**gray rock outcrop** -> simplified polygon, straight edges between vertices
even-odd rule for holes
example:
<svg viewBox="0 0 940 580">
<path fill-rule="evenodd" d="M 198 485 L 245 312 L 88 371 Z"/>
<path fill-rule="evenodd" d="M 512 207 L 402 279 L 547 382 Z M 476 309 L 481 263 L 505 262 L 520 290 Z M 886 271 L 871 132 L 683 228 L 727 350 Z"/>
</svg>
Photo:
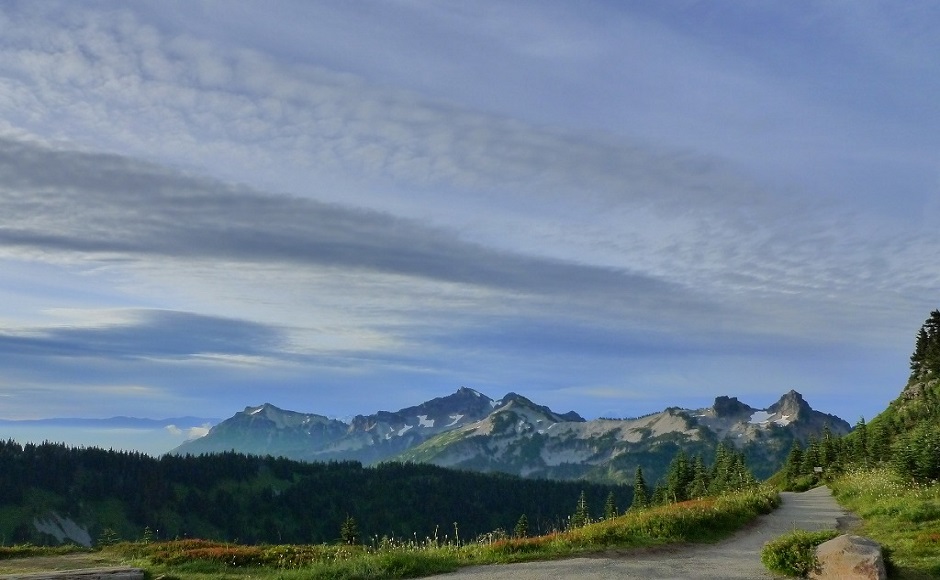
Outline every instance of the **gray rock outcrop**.
<svg viewBox="0 0 940 580">
<path fill-rule="evenodd" d="M 863 537 L 851 535 L 841 535 L 818 546 L 816 550 L 817 568 L 809 577 L 819 579 L 860 580 L 887 580 L 887 575 L 880 545 L 872 540 Z"/>
</svg>

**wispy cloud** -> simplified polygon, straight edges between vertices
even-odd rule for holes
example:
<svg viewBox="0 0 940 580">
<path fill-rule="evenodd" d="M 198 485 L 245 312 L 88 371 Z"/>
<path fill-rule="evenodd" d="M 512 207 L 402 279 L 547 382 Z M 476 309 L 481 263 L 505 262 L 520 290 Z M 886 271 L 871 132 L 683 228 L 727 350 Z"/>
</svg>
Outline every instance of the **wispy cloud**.
<svg viewBox="0 0 940 580">
<path fill-rule="evenodd" d="M 621 295 L 638 304 L 673 294 L 678 302 L 688 298 L 680 289 L 639 274 L 543 258 L 516 255 L 465 242 L 446 232 L 383 213 L 348 208 L 299 198 L 267 195 L 177 173 L 116 156 L 55 150 L 0 138 L 0 166 L 7 177 L 0 187 L 0 247 L 39 250 L 58 254 L 139 257 L 153 254 L 184 259 L 209 258 L 240 262 L 278 262 L 359 269 L 537 294 L 583 293 L 610 298 Z"/>
<path fill-rule="evenodd" d="M 888 359 L 905 360 L 906 340 L 940 289 L 936 156 L 939 121 L 929 96 L 938 92 L 936 8 L 925 2 L 889 9 L 717 3 L 590 3 L 576 7 L 556 2 L 462 5 L 402 1 L 358 7 L 286 1 L 275 12 L 246 1 L 154 4 L 8 2 L 0 12 L 0 320 L 1 397 L 25 410 L 32 392 L 55 393 L 59 405 L 79 404 L 83 395 L 115 408 L 136 400 L 169 406 L 184 401 L 255 403 L 259 388 L 291 400 L 343 407 L 346 392 L 389 394 L 408 405 L 457 383 L 555 392 L 559 409 L 575 391 L 615 401 L 649 389 L 688 394 L 707 388 L 741 390 L 871 382 Z M 838 379 L 839 365 L 855 370 L 854 380 Z"/>
<path fill-rule="evenodd" d="M 209 431 L 212 425 L 207 425 L 195 427 L 190 427 L 183 429 L 171 424 L 166 426 L 165 430 L 170 434 L 177 437 L 184 437 L 187 441 L 205 436 Z"/>
<path fill-rule="evenodd" d="M 103 313 L 105 317 L 119 318 L 123 320 L 102 325 L 8 329 L 0 331 L 0 350 L 4 357 L 14 356 L 136 358 L 174 358 L 217 354 L 250 356 L 275 352 L 285 342 L 282 331 L 260 324 L 182 312 L 137 310 Z"/>
</svg>

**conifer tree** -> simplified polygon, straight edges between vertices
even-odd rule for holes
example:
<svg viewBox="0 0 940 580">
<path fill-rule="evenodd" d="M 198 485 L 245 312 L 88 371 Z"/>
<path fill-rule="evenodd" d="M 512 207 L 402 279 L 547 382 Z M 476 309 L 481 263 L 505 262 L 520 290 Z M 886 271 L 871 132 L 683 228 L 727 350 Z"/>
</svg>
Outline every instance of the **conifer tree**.
<svg viewBox="0 0 940 580">
<path fill-rule="evenodd" d="M 910 379 L 915 380 L 919 379 L 924 369 L 924 365 L 929 339 L 926 328 L 922 327 L 919 332 L 916 339 L 914 352 L 910 358 L 910 364 L 911 372 Z"/>
<path fill-rule="evenodd" d="M 912 481 L 923 483 L 927 483 L 940 478 L 940 426 L 925 423 L 917 426 L 911 431 L 899 437 L 892 449 L 892 458 L 891 465 L 901 476 Z"/>
<path fill-rule="evenodd" d="M 880 422 L 877 422 L 872 424 L 868 430 L 868 448 L 869 460 L 874 464 L 882 463 L 887 460 L 890 447 L 889 443 L 890 439 L 890 434 L 886 427 Z"/>
<path fill-rule="evenodd" d="M 712 466 L 710 480 L 709 493 L 713 495 L 718 495 L 728 490 L 730 484 L 729 480 L 732 452 L 724 443 L 720 443 L 716 449 L 715 460 Z"/>
<path fill-rule="evenodd" d="M 519 538 L 524 538 L 528 536 L 528 520 L 526 515 L 522 514 L 516 524 L 514 530 L 514 537 Z"/>
<path fill-rule="evenodd" d="M 604 510 L 604 519 L 611 519 L 617 516 L 618 511 L 616 506 L 614 492 L 610 491 L 606 499 Z"/>
<path fill-rule="evenodd" d="M 672 500 L 668 496 L 668 491 L 665 482 L 659 481 L 654 488 L 651 500 L 651 505 L 663 505 Z"/>
<path fill-rule="evenodd" d="M 940 375 L 940 311 L 933 310 L 917 335 L 914 352 L 911 357 L 911 380 L 919 380 L 923 381 Z"/>
<path fill-rule="evenodd" d="M 804 450 L 803 459 L 801 470 L 804 474 L 815 474 L 815 467 L 820 466 L 820 462 L 819 443 L 815 436 L 809 436 L 806 449 Z"/>
<path fill-rule="evenodd" d="M 692 480 L 689 485 L 688 497 L 694 499 L 702 498 L 708 495 L 709 485 L 709 480 L 708 471 L 701 456 L 696 456 L 693 462 L 692 471 Z"/>
<path fill-rule="evenodd" d="M 590 517 L 588 505 L 585 492 L 582 490 L 577 504 L 575 512 L 571 519 L 571 524 L 572 528 L 578 528 L 587 525 L 590 521 Z"/>
<path fill-rule="evenodd" d="M 868 432 L 864 417 L 860 417 L 853 430 L 852 437 L 852 446 L 851 453 L 853 462 L 864 467 L 868 466 L 870 460 L 869 451 Z"/>
<path fill-rule="evenodd" d="M 919 482 L 926 483 L 940 479 L 940 426 L 929 424 L 922 424 L 919 429 L 918 440 L 917 469 L 916 474 Z"/>
<path fill-rule="evenodd" d="M 633 498 L 631 506 L 631 509 L 642 509 L 648 507 L 649 502 L 647 486 L 643 474 L 642 470 L 639 466 L 636 468 L 633 486 Z"/>
<path fill-rule="evenodd" d="M 340 536 L 342 542 L 348 545 L 354 545 L 359 543 L 359 533 L 358 526 L 355 520 L 352 516 L 347 515 L 347 516 L 341 525 Z"/>
<path fill-rule="evenodd" d="M 689 499 L 688 492 L 693 476 L 693 472 L 685 451 L 680 448 L 670 464 L 666 476 L 666 485 L 667 501 L 678 502 Z"/>
<path fill-rule="evenodd" d="M 829 469 L 836 460 L 836 444 L 831 430 L 827 422 L 824 426 L 821 440 L 819 444 L 819 460 L 821 465 L 828 471 Z"/>
<path fill-rule="evenodd" d="M 729 480 L 731 484 L 730 491 L 737 491 L 746 489 L 756 484 L 756 480 L 746 465 L 743 454 L 739 453 L 733 453 L 729 475 Z"/>
<path fill-rule="evenodd" d="M 785 463 L 785 474 L 788 484 L 794 483 L 803 473 L 802 469 L 803 453 L 802 447 L 799 441 L 795 439 L 794 440 Z"/>
</svg>

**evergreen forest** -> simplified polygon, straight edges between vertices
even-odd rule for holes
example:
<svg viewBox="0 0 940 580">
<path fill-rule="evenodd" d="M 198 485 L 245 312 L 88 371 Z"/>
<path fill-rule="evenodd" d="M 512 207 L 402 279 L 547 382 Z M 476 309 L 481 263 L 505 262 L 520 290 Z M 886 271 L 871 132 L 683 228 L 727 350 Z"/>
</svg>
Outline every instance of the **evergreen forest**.
<svg viewBox="0 0 940 580">
<path fill-rule="evenodd" d="M 580 495 L 584 494 L 592 518 L 599 518 L 608 497 L 625 506 L 633 500 L 630 486 L 528 479 L 505 475 L 456 471 L 430 465 L 391 463 L 366 468 L 357 462 L 303 463 L 280 458 L 252 456 L 232 452 L 212 455 L 151 457 L 140 453 L 69 447 L 52 443 L 22 445 L 11 441 L 0 442 L 0 541 L 4 545 L 28 542 L 40 544 L 57 543 L 53 537 L 38 532 L 32 522 L 55 513 L 87 526 L 93 540 L 137 540 L 146 534 L 153 539 L 201 538 L 246 543 L 318 543 L 339 541 L 343 528 L 353 522 L 362 541 L 433 536 L 469 539 L 498 530 L 513 530 L 523 514 L 532 535 L 566 527 Z"/>
<path fill-rule="evenodd" d="M 794 442 L 783 469 L 775 479 L 782 482 L 787 489 L 802 490 L 851 470 L 884 467 L 890 468 L 907 481 L 917 484 L 926 484 L 940 480 L 940 310 L 933 310 L 916 335 L 914 351 L 910 358 L 911 375 L 900 396 L 890 403 L 888 408 L 868 423 L 862 417 L 856 424 L 851 433 L 844 437 L 835 437 L 826 429 L 820 438 L 811 437 L 805 446 Z"/>
</svg>

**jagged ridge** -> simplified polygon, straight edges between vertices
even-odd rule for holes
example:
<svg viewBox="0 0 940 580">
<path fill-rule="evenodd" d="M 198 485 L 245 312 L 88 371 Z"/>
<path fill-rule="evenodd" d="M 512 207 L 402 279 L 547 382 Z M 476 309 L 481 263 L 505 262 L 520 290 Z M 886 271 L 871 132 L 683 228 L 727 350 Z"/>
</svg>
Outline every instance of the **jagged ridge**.
<svg viewBox="0 0 940 580">
<path fill-rule="evenodd" d="M 358 415 L 348 423 L 318 415 L 291 412 L 267 404 L 248 408 L 213 428 L 205 437 L 181 445 L 171 453 L 198 453 L 234 450 L 249 453 L 279 455 L 302 460 L 353 459 L 369 464 L 391 459 L 421 462 L 479 471 L 499 471 L 525 476 L 565 479 L 582 478 L 605 481 L 629 481 L 638 466 L 655 479 L 678 449 L 710 455 L 719 442 L 726 441 L 746 452 L 757 475 L 770 474 L 780 466 L 793 440 L 805 441 L 810 435 L 819 435 L 827 424 L 833 433 L 844 434 L 851 429 L 843 419 L 813 410 L 797 391 L 790 391 L 767 409 L 755 409 L 733 397 L 719 396 L 711 407 L 693 410 L 674 407 L 637 419 L 599 419 L 587 421 L 574 412 L 559 414 L 512 391 L 497 401 L 466 387 L 455 393 L 396 411 L 380 411 L 371 415 Z"/>
</svg>

